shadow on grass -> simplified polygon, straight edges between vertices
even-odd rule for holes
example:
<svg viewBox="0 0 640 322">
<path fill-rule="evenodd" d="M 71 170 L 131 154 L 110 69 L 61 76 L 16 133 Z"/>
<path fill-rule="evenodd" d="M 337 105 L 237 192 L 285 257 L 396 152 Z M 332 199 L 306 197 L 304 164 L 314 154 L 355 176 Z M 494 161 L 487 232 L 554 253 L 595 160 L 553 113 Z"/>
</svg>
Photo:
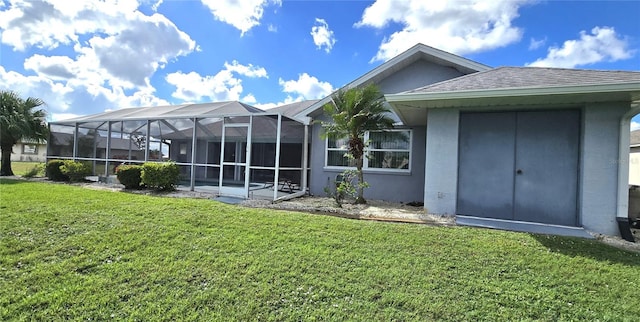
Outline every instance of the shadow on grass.
<svg viewBox="0 0 640 322">
<path fill-rule="evenodd" d="M 549 235 L 529 234 L 535 239 L 551 251 L 573 257 L 584 257 L 594 259 L 598 261 L 612 262 L 632 266 L 640 266 L 640 253 L 635 252 L 614 247 L 595 240 L 591 240 L 574 237 L 565 237 Z"/>
<path fill-rule="evenodd" d="M 27 182 L 26 180 L 12 179 L 0 177 L 0 184 L 4 185 L 19 184 L 26 182 Z"/>
</svg>

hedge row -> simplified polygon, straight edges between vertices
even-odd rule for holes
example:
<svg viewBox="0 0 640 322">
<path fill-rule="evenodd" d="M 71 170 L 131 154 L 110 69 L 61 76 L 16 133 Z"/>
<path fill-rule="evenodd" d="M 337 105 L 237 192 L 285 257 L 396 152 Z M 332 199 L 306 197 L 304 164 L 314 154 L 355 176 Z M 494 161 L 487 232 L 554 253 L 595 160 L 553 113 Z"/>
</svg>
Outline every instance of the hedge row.
<svg viewBox="0 0 640 322">
<path fill-rule="evenodd" d="M 115 172 L 119 182 L 123 184 L 126 189 L 138 189 L 144 186 L 154 190 L 161 191 L 175 190 L 179 181 L 180 175 L 179 166 L 172 162 L 148 162 L 141 165 L 118 165 Z M 50 180 L 57 181 L 69 181 L 74 182 L 84 180 L 86 176 L 91 175 L 91 168 L 88 164 L 71 160 L 49 160 L 46 165 L 46 175 Z"/>
<path fill-rule="evenodd" d="M 45 173 L 47 177 L 51 180 L 55 181 L 78 182 L 83 181 L 85 177 L 91 174 L 91 169 L 90 165 L 82 162 L 70 160 L 51 160 L 47 162 L 45 169 Z"/>
<path fill-rule="evenodd" d="M 180 173 L 179 168 L 175 163 L 169 162 L 165 162 L 161 163 L 157 162 L 148 162 L 141 165 L 120 165 L 116 170 L 116 174 L 120 182 L 124 185 L 126 189 L 138 189 L 143 186 L 158 191 L 166 191 L 175 190 L 176 187 L 179 181 Z"/>
</svg>

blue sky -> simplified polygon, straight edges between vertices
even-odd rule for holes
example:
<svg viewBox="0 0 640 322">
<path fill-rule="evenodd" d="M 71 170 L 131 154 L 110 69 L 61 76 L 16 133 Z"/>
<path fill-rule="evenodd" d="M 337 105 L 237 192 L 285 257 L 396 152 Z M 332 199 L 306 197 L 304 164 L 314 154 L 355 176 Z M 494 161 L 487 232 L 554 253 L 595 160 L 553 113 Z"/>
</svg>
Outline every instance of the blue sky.
<svg viewBox="0 0 640 322">
<path fill-rule="evenodd" d="M 112 0 L 98 1 L 40 0 L 36 1 L 0 0 L 0 89 L 13 90 L 24 96 L 40 97 L 46 102 L 50 120 L 56 120 L 128 107 L 237 100 L 262 108 L 267 108 L 299 100 L 321 98 L 419 42 L 492 66 L 537 66 L 640 71 L 640 1 L 538 1 L 518 0 L 458 1 L 388 0 L 366 1 L 192 0 Z"/>
</svg>

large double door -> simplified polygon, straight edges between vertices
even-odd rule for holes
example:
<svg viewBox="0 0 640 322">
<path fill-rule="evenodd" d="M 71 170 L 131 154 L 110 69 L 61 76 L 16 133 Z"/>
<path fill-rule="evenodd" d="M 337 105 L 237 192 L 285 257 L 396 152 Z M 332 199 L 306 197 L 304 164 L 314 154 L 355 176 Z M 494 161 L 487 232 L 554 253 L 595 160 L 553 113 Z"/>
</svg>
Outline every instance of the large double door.
<svg viewBox="0 0 640 322">
<path fill-rule="evenodd" d="M 580 112 L 576 110 L 553 111 L 461 113 L 460 117 L 457 213 L 462 215 L 572 226 L 577 226 L 577 201 L 580 119 Z"/>
</svg>

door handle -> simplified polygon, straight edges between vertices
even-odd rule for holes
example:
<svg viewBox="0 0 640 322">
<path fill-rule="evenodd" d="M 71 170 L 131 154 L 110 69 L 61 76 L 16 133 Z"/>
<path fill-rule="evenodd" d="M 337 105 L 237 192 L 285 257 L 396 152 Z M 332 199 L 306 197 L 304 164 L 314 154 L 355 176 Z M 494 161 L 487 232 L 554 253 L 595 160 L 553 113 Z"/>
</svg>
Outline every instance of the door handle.
<svg viewBox="0 0 640 322">
<path fill-rule="evenodd" d="M 520 169 L 517 169 L 516 172 L 516 174 L 520 175 L 524 172 Z"/>
</svg>

